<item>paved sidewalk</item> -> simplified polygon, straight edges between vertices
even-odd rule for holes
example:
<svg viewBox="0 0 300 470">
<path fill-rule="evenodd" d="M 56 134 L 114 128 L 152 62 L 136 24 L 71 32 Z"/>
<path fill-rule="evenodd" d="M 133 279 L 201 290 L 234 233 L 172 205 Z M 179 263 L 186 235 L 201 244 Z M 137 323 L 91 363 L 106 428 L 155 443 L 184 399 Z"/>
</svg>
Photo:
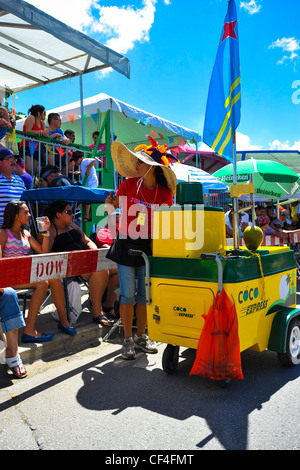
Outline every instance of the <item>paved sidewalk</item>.
<svg viewBox="0 0 300 470">
<path fill-rule="evenodd" d="M 19 352 L 24 363 L 30 364 L 38 360 L 49 360 L 57 358 L 66 354 L 70 354 L 88 347 L 99 345 L 102 340 L 111 328 L 96 324 L 92 319 L 90 311 L 90 306 L 88 291 L 86 287 L 82 286 L 82 306 L 83 310 L 78 320 L 74 326 L 77 330 L 77 334 L 72 336 L 67 335 L 57 328 L 58 322 L 53 318 L 52 313 L 56 310 L 53 303 L 45 307 L 38 315 L 36 324 L 37 330 L 46 333 L 51 333 L 55 335 L 52 341 L 44 343 L 22 343 L 20 338 L 24 329 L 19 332 Z M 117 327 L 108 340 L 120 338 L 121 344 L 122 328 Z M 23 307 L 20 300 L 20 304 L 21 312 Z"/>
</svg>

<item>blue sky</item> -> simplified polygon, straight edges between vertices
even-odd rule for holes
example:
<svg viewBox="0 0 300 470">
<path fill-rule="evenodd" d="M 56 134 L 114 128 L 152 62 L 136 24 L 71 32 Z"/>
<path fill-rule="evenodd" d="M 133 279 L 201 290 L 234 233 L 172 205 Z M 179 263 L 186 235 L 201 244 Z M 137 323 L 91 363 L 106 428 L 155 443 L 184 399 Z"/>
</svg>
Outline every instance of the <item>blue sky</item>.
<svg viewBox="0 0 300 470">
<path fill-rule="evenodd" d="M 102 75 L 95 73 L 83 76 L 83 93 L 86 98 L 102 92 L 203 134 L 203 126 L 209 82 L 227 9 L 227 0 L 141 0 L 135 1 L 109 0 L 29 0 L 32 4 L 123 54 L 130 59 L 132 78 L 128 79 L 114 71 Z M 236 0 L 240 40 L 240 54 L 242 89 L 242 111 L 241 123 L 237 130 L 237 150 L 264 149 L 300 149 L 300 31 L 299 26 L 300 0 Z M 16 110 L 26 112 L 32 104 L 42 104 L 48 109 L 79 100 L 79 80 L 75 79 L 17 94 Z"/>
</svg>

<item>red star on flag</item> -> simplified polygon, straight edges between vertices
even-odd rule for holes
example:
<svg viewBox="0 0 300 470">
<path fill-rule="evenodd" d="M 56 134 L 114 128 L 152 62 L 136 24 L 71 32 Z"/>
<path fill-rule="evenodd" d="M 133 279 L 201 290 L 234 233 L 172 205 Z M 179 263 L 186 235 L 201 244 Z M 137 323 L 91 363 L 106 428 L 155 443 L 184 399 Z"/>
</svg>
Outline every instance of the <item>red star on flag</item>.
<svg viewBox="0 0 300 470">
<path fill-rule="evenodd" d="M 231 37 L 234 39 L 238 39 L 235 32 L 235 28 L 237 21 L 234 21 L 230 23 L 225 23 L 224 26 L 224 32 L 223 37 L 221 42 L 222 42 L 229 37 Z"/>
</svg>

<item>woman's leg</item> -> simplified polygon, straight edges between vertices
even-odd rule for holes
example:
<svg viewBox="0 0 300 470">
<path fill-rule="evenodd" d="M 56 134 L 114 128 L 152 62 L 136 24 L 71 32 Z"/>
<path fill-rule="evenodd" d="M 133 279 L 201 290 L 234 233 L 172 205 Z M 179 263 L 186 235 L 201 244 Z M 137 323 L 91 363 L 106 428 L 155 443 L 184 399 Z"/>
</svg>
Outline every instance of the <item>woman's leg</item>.
<svg viewBox="0 0 300 470">
<path fill-rule="evenodd" d="M 7 345 L 6 348 L 6 357 L 9 358 L 15 357 L 18 353 L 18 329 L 11 331 L 5 333 Z"/>
<path fill-rule="evenodd" d="M 69 326 L 69 322 L 67 318 L 67 316 L 65 304 L 65 296 L 63 287 L 62 283 L 60 279 L 56 279 L 52 280 L 48 280 L 51 291 L 52 298 L 57 310 L 58 315 L 62 326 L 65 327 Z"/>
<path fill-rule="evenodd" d="M 90 211 L 91 205 L 89 204 L 85 204 L 85 215 L 84 219 L 89 219 L 90 217 Z"/>
<path fill-rule="evenodd" d="M 116 287 L 117 287 L 119 283 L 119 279 L 118 270 L 116 269 L 111 269 L 113 270 L 109 270 L 109 278 L 107 288 L 107 294 L 104 302 L 103 303 L 103 307 L 112 310 L 112 316 L 116 316 L 114 314 L 114 305 L 117 297 L 115 292 L 114 291 Z"/>
<path fill-rule="evenodd" d="M 18 329 L 16 329 L 5 333 L 6 337 L 7 344 L 5 352 L 5 357 L 7 361 L 8 365 L 15 375 L 19 378 L 25 377 L 27 374 L 27 370 L 18 354 Z"/>
<path fill-rule="evenodd" d="M 24 319 L 19 307 L 18 297 L 14 289 L 10 288 L 5 288 L 0 298 L 0 318 L 1 326 L 6 338 L 5 359 L 16 376 L 23 377 L 27 375 L 27 371 L 18 357 L 18 333 L 19 329 L 25 326 Z"/>
<path fill-rule="evenodd" d="M 90 298 L 92 305 L 92 315 L 94 319 L 105 314 L 102 309 L 102 298 L 108 283 L 109 275 L 109 271 L 99 271 L 83 275 L 81 276 L 85 279 L 89 281 L 89 288 Z M 108 326 L 111 326 L 111 322 L 105 322 L 105 318 L 100 322 Z"/>
<path fill-rule="evenodd" d="M 136 305 L 136 309 L 137 329 L 137 335 L 138 337 L 143 335 L 145 333 L 147 321 L 147 316 L 146 305 L 139 303 L 137 303 Z"/>
<path fill-rule="evenodd" d="M 120 316 L 121 318 L 125 336 L 125 339 L 128 339 L 132 337 L 132 325 L 134 313 L 135 295 L 136 291 L 135 272 L 135 267 L 124 266 L 122 265 L 118 265 L 119 278 L 120 286 Z"/>
<path fill-rule="evenodd" d="M 120 315 L 123 327 L 125 339 L 128 339 L 132 337 L 132 326 L 134 314 L 134 306 L 132 305 L 127 305 L 120 303 Z"/>
<path fill-rule="evenodd" d="M 26 172 L 28 172 L 31 176 L 32 168 L 32 161 L 31 156 L 27 155 L 25 157 L 25 166 Z M 23 159 L 23 154 L 22 157 Z"/>
<path fill-rule="evenodd" d="M 34 288 L 34 291 L 32 295 L 30 300 L 28 312 L 28 316 L 26 320 L 26 325 L 24 331 L 25 334 L 32 336 L 38 336 L 42 335 L 36 331 L 35 325 L 37 316 L 41 305 L 45 297 L 48 287 L 48 281 L 43 281 L 35 283 L 19 286 L 14 286 L 19 289 L 26 288 Z"/>
<path fill-rule="evenodd" d="M 158 351 L 154 343 L 150 341 L 146 333 L 147 317 L 146 301 L 145 284 L 145 266 L 137 267 L 137 297 L 136 295 L 137 302 L 136 306 L 137 328 L 137 332 L 134 338 L 134 347 L 143 351 L 147 353 L 157 353 Z"/>
</svg>

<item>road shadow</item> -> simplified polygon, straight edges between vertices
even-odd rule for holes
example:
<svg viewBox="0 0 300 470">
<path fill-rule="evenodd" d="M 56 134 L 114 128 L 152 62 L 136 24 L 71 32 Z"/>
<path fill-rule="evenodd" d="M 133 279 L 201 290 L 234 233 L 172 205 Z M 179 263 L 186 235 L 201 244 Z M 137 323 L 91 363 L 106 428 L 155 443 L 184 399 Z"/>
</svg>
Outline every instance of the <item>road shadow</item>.
<svg viewBox="0 0 300 470">
<path fill-rule="evenodd" d="M 289 382 L 299 378 L 300 372 L 300 367 L 286 369 L 279 362 L 275 353 L 266 351 L 262 353 L 251 351 L 245 351 L 242 356 L 244 380 L 232 381 L 226 389 L 221 388 L 216 382 L 196 376 L 188 376 L 195 358 L 195 350 L 183 350 L 177 371 L 172 375 L 167 375 L 159 366 L 152 368 L 155 361 L 154 356 L 139 354 L 135 361 L 124 361 L 118 356 L 108 363 L 98 365 L 91 370 L 87 370 L 82 374 L 83 386 L 78 392 L 77 397 L 78 402 L 84 407 L 91 410 L 112 410 L 112 415 L 118 414 L 130 407 L 141 407 L 147 410 L 178 420 L 185 420 L 194 415 L 206 420 L 212 434 L 204 440 L 200 440 L 197 445 L 199 449 L 203 448 L 210 439 L 217 438 L 224 448 L 228 450 L 247 450 L 248 436 L 248 417 L 254 410 L 259 409 L 277 392 Z M 199 435 L 203 435 L 200 428 Z"/>
</svg>

